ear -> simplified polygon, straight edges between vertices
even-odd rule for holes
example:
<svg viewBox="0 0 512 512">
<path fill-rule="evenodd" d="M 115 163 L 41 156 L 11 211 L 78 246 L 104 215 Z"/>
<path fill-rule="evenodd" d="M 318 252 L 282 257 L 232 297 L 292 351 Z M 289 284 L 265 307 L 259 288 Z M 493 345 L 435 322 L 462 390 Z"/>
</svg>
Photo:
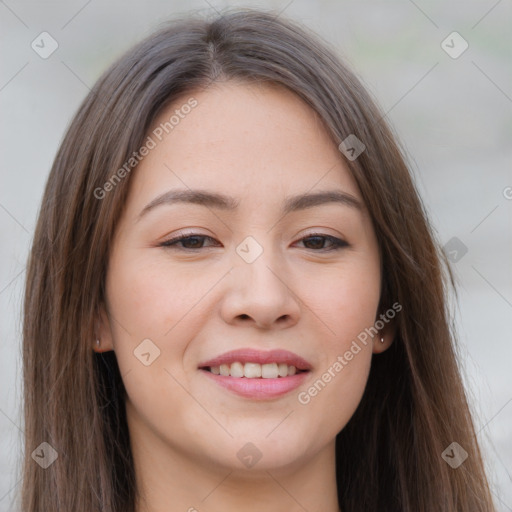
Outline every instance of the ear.
<svg viewBox="0 0 512 512">
<path fill-rule="evenodd" d="M 397 331 L 397 326 L 396 319 L 392 319 L 387 316 L 386 313 L 380 313 L 376 318 L 375 323 L 376 327 L 381 327 L 381 324 L 385 324 L 379 329 L 379 333 L 373 338 L 373 353 L 377 354 L 383 352 L 389 348 L 393 342 Z"/>
<path fill-rule="evenodd" d="M 93 350 L 98 353 L 114 350 L 111 323 L 105 306 L 102 302 L 99 307 L 97 317 L 95 323 L 95 337 L 93 341 Z M 97 342 L 99 339 L 99 345 Z"/>
</svg>

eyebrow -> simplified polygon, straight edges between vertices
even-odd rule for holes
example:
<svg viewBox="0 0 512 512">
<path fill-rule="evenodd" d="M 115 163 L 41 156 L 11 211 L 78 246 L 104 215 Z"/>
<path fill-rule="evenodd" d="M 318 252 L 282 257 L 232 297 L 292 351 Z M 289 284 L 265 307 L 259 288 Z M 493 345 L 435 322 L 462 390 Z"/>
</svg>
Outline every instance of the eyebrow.
<svg viewBox="0 0 512 512">
<path fill-rule="evenodd" d="M 170 190 L 158 196 L 145 206 L 138 216 L 137 221 L 150 211 L 158 206 L 166 204 L 185 203 L 195 204 L 226 211 L 232 211 L 236 210 L 240 201 L 232 197 L 221 194 L 202 190 L 180 189 L 178 190 Z M 293 212 L 310 208 L 329 203 L 336 203 L 354 208 L 358 210 L 363 210 L 363 206 L 361 202 L 352 195 L 342 191 L 336 190 L 327 190 L 313 193 L 307 193 L 286 197 L 283 209 L 283 215 Z"/>
</svg>

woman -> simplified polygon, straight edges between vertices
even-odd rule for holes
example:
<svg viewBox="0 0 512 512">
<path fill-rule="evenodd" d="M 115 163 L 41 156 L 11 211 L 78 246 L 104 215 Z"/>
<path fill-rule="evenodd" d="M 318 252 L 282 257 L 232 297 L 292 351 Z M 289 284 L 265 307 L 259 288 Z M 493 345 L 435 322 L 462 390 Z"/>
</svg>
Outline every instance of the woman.
<svg viewBox="0 0 512 512">
<path fill-rule="evenodd" d="M 264 12 L 239 9 L 210 22 L 193 18 L 177 21 L 131 49 L 102 76 L 79 109 L 58 152 L 45 191 L 28 268 L 24 320 L 24 353 L 26 445 L 22 499 L 23 512 L 46 510 L 125 512 L 251 510 L 400 511 L 494 511 L 473 424 L 458 369 L 445 292 L 453 280 L 430 227 L 401 151 L 382 115 L 353 73 L 318 38 L 291 22 Z"/>
</svg>

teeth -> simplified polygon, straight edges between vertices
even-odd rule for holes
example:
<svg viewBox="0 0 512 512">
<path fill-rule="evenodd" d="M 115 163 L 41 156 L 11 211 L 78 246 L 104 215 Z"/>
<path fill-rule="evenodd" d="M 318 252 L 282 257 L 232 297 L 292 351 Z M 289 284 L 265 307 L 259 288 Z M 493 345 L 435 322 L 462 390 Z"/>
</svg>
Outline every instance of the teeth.
<svg viewBox="0 0 512 512">
<path fill-rule="evenodd" d="M 216 375 L 236 377 L 239 378 L 243 377 L 248 378 L 281 378 L 293 375 L 297 373 L 296 367 L 292 365 L 289 366 L 285 363 L 268 363 L 270 364 L 247 363 L 235 362 L 230 365 L 224 364 L 210 368 L 211 373 Z"/>
<path fill-rule="evenodd" d="M 244 376 L 247 378 L 260 378 L 262 375 L 262 368 L 260 364 L 254 363 L 245 363 L 244 368 Z M 231 367 L 232 369 L 234 364 L 235 365 L 238 363 L 233 363 Z M 230 372 L 232 377 L 234 375 Z"/>
<path fill-rule="evenodd" d="M 278 376 L 278 367 L 277 363 L 272 363 L 270 364 L 265 364 L 261 365 L 261 373 L 263 378 L 277 378 Z"/>
<path fill-rule="evenodd" d="M 239 378 L 244 376 L 245 372 L 244 365 L 243 366 L 240 362 L 236 362 L 232 364 L 230 368 L 230 375 L 233 377 L 237 377 Z"/>
</svg>

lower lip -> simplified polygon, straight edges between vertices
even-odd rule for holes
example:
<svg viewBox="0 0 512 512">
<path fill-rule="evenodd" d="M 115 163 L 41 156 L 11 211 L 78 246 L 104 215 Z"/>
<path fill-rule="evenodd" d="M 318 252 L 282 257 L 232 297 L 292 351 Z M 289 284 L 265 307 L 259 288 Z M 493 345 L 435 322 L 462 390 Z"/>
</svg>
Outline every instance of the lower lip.
<svg viewBox="0 0 512 512">
<path fill-rule="evenodd" d="M 303 382 L 309 372 L 305 372 L 297 373 L 292 376 L 266 379 L 262 378 L 241 378 L 226 376 L 216 375 L 206 370 L 201 370 L 201 372 L 218 384 L 242 397 L 256 399 L 265 399 L 278 397 L 286 394 L 300 386 Z"/>
</svg>

